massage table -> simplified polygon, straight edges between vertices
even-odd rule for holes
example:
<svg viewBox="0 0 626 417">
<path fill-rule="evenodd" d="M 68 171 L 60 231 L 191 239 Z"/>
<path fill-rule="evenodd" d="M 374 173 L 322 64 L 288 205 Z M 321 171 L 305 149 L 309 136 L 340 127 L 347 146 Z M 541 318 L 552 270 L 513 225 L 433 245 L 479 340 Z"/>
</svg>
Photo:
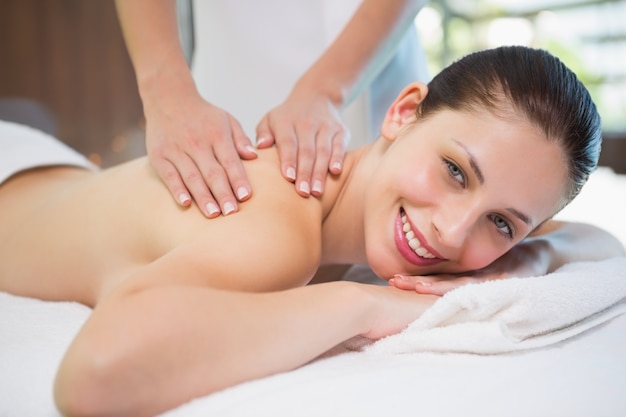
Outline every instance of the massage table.
<svg viewBox="0 0 626 417">
<path fill-rule="evenodd" d="M 626 257 L 593 263 L 572 264 L 548 276 L 468 285 L 452 291 L 437 302 L 438 310 L 406 331 L 373 344 L 352 340 L 307 365 L 295 370 L 252 381 L 197 399 L 164 413 L 161 417 L 308 416 L 435 416 L 440 417 L 475 416 L 626 417 L 626 314 Z M 0 293 L 0 417 L 59 417 L 52 398 L 52 386 L 56 370 L 67 347 L 91 311 L 86 306 L 69 302 L 50 302 Z M 609 229 L 626 245 L 626 177 L 603 167 L 594 173 L 580 196 L 556 218 L 583 221 Z M 364 266 L 357 266 L 348 272 L 346 279 L 372 283 L 372 273 Z M 561 283 L 550 288 L 551 281 Z"/>
</svg>

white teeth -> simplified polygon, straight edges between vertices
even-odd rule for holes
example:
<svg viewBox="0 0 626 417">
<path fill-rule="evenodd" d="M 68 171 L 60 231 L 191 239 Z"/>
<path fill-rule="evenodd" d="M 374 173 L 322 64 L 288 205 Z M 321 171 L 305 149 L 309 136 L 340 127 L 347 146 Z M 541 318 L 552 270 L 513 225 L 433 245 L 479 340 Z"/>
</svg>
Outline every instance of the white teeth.
<svg viewBox="0 0 626 417">
<path fill-rule="evenodd" d="M 408 223 L 406 215 L 404 213 L 400 216 L 403 224 L 403 232 L 405 233 L 405 237 L 409 245 L 414 252 L 419 256 L 423 258 L 430 259 L 436 258 L 435 256 L 428 252 L 428 250 L 423 247 L 420 242 L 415 236 L 415 234 L 411 228 L 410 224 Z"/>
</svg>

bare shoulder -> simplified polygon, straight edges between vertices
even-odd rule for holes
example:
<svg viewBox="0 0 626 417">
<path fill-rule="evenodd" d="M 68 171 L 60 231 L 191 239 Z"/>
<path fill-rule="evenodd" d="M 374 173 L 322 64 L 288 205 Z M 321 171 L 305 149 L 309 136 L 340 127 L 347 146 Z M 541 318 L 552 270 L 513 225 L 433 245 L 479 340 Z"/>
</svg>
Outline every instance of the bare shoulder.
<svg viewBox="0 0 626 417">
<path fill-rule="evenodd" d="M 292 185 L 282 178 L 271 156 L 246 164 L 253 189 L 253 197 L 242 205 L 238 213 L 213 219 L 205 219 L 194 206 L 189 210 L 169 213 L 166 221 L 177 226 L 176 242 L 163 255 L 133 273 L 129 283 L 130 287 L 180 284 L 249 291 L 262 291 L 277 290 L 305 285 L 313 276 L 320 262 L 322 209 L 320 201 L 314 198 L 301 198 L 295 191 Z"/>
</svg>

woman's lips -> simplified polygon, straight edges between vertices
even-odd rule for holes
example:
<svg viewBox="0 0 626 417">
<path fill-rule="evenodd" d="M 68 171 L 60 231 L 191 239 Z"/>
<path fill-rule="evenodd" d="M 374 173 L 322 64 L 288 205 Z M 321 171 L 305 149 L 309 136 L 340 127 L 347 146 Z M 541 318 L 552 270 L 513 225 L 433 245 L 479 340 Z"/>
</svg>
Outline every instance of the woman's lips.
<svg viewBox="0 0 626 417">
<path fill-rule="evenodd" d="M 440 262 L 443 260 L 440 255 L 427 245 L 419 231 L 412 226 L 403 209 L 401 209 L 398 214 L 395 224 L 395 242 L 399 252 L 408 262 L 418 266 L 429 266 Z"/>
</svg>

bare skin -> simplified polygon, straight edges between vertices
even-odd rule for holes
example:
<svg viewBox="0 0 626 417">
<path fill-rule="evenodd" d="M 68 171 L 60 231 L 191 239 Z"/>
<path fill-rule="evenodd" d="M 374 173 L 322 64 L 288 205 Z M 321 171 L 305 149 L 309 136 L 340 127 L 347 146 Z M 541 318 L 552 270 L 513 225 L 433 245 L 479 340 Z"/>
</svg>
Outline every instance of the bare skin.
<svg viewBox="0 0 626 417">
<path fill-rule="evenodd" d="M 15 294 L 51 300 L 75 300 L 96 308 L 70 348 L 57 377 L 56 396 L 61 411 L 67 415 L 78 415 L 95 410 L 122 415 L 154 415 L 197 396 L 238 383 L 300 366 L 344 340 L 361 334 L 376 338 L 399 331 L 433 302 L 433 297 L 420 297 L 390 288 L 357 288 L 348 283 L 334 283 L 307 287 L 307 292 L 274 292 L 255 294 L 250 291 L 272 291 L 304 286 L 314 274 L 320 255 L 319 223 L 331 207 L 323 201 L 298 197 L 275 169 L 278 155 L 270 148 L 247 166 L 252 178 L 266 178 L 257 184 L 258 195 L 234 217 L 222 217 L 209 223 L 195 207 L 183 209 L 164 197 L 165 189 L 144 158 L 98 174 L 72 168 L 45 168 L 21 173 L 0 187 L 0 202 L 4 210 L 0 226 L 4 232 L 0 249 L 1 277 L 0 288 Z M 259 244 L 259 238 L 223 240 L 213 236 L 248 236 L 253 229 L 253 236 L 272 238 L 272 245 Z M 138 198 L 150 202 L 153 209 L 145 214 L 135 205 Z M 377 325 L 384 304 L 385 315 L 394 315 L 398 319 Z M 196 334 L 193 343 L 179 345 L 177 333 L 182 337 Z M 136 375 L 135 366 L 154 370 L 155 375 Z M 329 189 L 338 192 L 341 183 L 336 178 Z M 298 221 L 304 212 L 314 222 Z M 323 337 L 311 340 L 314 333 L 324 333 Z M 219 289 L 244 290 L 248 292 L 226 292 Z M 244 260 L 224 264 L 223 259 Z M 334 332 L 326 329 L 332 319 Z M 293 338 L 301 340 L 301 346 L 295 346 Z M 280 253 L 290 253 L 289 257 L 274 256 Z M 232 328 L 249 329 L 233 333 Z M 268 326 L 274 336 L 267 338 Z M 290 207 L 277 217 L 282 207 Z M 30 261 L 36 253 L 37 262 Z M 178 381 L 173 387 L 171 377 Z"/>
<path fill-rule="evenodd" d="M 98 173 L 59 167 L 22 172 L 0 186 L 0 291 L 52 300 L 76 300 L 95 309 L 71 345 L 57 374 L 54 397 L 64 415 L 154 415 L 196 397 L 248 380 L 299 367 L 354 335 L 376 338 L 399 332 L 433 303 L 437 296 L 339 281 L 305 287 L 319 266 L 368 262 L 379 276 L 449 274 L 484 268 L 497 258 L 508 260 L 502 268 L 490 271 L 492 278 L 521 271 L 544 273 L 570 260 L 599 259 L 623 254 L 623 248 L 603 230 L 547 221 L 559 202 L 565 176 L 559 145 L 546 140 L 534 127 L 520 120 L 506 121 L 484 112 L 473 114 L 443 111 L 424 122 L 415 123 L 415 110 L 428 90 L 424 84 L 413 84 L 403 91 L 388 112 L 379 141 L 347 155 L 343 174 L 329 179 L 323 197 L 302 199 L 282 177 L 276 149 L 260 150 L 258 159 L 243 162 L 257 194 L 236 215 L 207 220 L 199 209 L 181 207 L 169 198 L 167 189 L 144 158 Z M 407 238 L 397 230 L 403 212 L 430 251 L 441 257 L 432 263 L 407 252 Z M 469 151 L 484 180 L 478 181 L 469 164 Z M 545 234 L 526 239 L 538 226 L 546 221 Z M 535 251 L 516 252 L 521 242 Z"/>
<path fill-rule="evenodd" d="M 231 115 L 199 95 L 179 42 L 174 0 L 154 0 L 116 1 L 120 21 L 135 70 L 147 120 L 147 149 L 152 165 L 179 204 L 187 206 L 194 200 L 207 217 L 231 214 L 256 191 L 250 183 L 239 157 L 252 160 L 256 155 L 235 114 Z M 260 149 L 277 144 L 284 178 L 294 183 L 296 191 L 305 198 L 311 195 L 319 196 L 324 192 L 328 172 L 339 174 L 350 135 L 340 117 L 341 110 L 373 79 L 394 52 L 396 44 L 411 24 L 424 2 L 415 0 L 365 0 L 337 38 L 295 84 L 286 100 L 267 112 L 257 125 L 257 143 Z"/>
<path fill-rule="evenodd" d="M 163 185 L 145 159 L 139 159 L 98 174 L 74 168 L 62 167 L 33 170 L 19 174 L 0 187 L 0 203 L 4 207 L 0 227 L 3 232 L 0 247 L 0 261 L 7 276 L 18 278 L 2 286 L 17 294 L 49 299 L 75 299 L 92 307 L 111 288 L 138 269 L 170 253 L 183 257 L 185 264 L 220 265 L 220 259 L 226 256 L 247 261 L 240 264 L 241 270 L 220 281 L 208 276 L 202 278 L 185 275 L 182 282 L 201 284 L 219 288 L 255 290 L 275 290 L 304 285 L 314 273 L 319 253 L 307 263 L 289 266 L 289 261 L 270 256 L 272 252 L 262 247 L 247 247 L 239 240 L 230 243 L 223 237 L 230 234 L 244 236 L 251 230 L 262 235 L 263 222 L 258 221 L 284 206 L 291 208 L 279 216 L 280 221 L 268 223 L 267 236 L 274 238 L 272 251 L 298 247 L 292 238 L 306 237 L 310 248 L 319 246 L 318 226 L 329 207 L 324 207 L 323 200 L 303 199 L 293 192 L 283 193 L 289 186 L 275 169 L 276 153 L 273 149 L 261 152 L 264 157 L 247 163 L 248 172 L 253 173 L 258 189 L 258 199 L 249 202 L 237 217 L 232 219 L 219 218 L 209 223 L 195 207 L 181 208 L 163 199 Z M 263 266 L 267 267 L 271 279 L 248 280 L 252 275 L 261 276 Z M 313 220 L 309 223 L 297 222 L 296 212 L 305 213 Z M 27 262 L 34 252 L 39 254 L 38 263 Z M 151 210 L 146 210 L 136 203 L 143 200 Z M 42 275 L 48 276 L 47 281 L 39 282 Z M 340 184 L 335 180 L 335 194 Z"/>
</svg>

